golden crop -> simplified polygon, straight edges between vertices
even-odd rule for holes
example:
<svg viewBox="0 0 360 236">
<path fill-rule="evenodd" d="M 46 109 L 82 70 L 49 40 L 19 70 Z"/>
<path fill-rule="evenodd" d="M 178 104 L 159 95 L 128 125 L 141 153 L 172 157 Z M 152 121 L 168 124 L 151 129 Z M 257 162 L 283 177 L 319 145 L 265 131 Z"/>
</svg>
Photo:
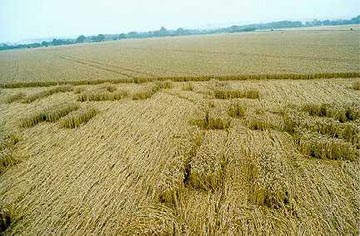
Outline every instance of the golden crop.
<svg viewBox="0 0 360 236">
<path fill-rule="evenodd" d="M 1 89 L 0 94 L 0 228 L 5 235 L 299 235 L 359 235 L 360 115 L 360 94 L 356 86 L 360 81 L 359 57 L 356 52 L 358 31 L 320 31 L 312 32 L 287 31 L 277 32 L 134 40 L 6 52 L 0 52 Z"/>
</svg>

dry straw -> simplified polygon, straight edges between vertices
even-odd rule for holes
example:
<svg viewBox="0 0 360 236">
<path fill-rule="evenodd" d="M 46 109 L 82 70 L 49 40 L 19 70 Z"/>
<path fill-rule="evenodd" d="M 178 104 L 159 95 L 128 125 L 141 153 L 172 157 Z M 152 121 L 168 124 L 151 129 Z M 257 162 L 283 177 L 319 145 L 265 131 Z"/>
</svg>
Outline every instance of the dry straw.
<svg viewBox="0 0 360 236">
<path fill-rule="evenodd" d="M 6 103 L 10 103 L 22 100 L 23 99 L 26 97 L 25 93 L 21 92 L 19 92 L 6 98 L 5 101 Z"/>
<path fill-rule="evenodd" d="M 333 118 L 341 122 L 344 122 L 353 121 L 359 118 L 360 118 L 360 111 L 359 107 L 355 105 L 339 106 L 335 104 L 308 104 L 304 105 L 303 110 L 307 112 L 308 114 L 312 116 L 327 117 Z"/>
<path fill-rule="evenodd" d="M 19 217 L 16 215 L 14 207 L 13 207 L 9 205 L 3 206 L 5 205 L 0 204 L 0 235 L 5 235 L 6 231 L 11 227 Z"/>
<path fill-rule="evenodd" d="M 360 90 L 360 81 L 356 81 L 352 83 L 352 88 L 355 90 Z"/>
<path fill-rule="evenodd" d="M 221 89 L 223 90 L 215 90 L 214 93 L 215 98 L 220 99 L 227 99 L 242 98 L 257 99 L 261 96 L 259 96 L 259 92 L 260 91 L 252 89 L 254 90 L 227 90 Z"/>
<path fill-rule="evenodd" d="M 153 86 L 149 88 L 145 88 L 144 90 L 137 92 L 132 95 L 132 99 L 135 100 L 141 100 L 148 99 L 150 98 L 160 90 L 163 89 L 167 89 L 172 88 L 173 84 L 169 81 L 164 81 L 166 82 L 156 82 Z"/>
<path fill-rule="evenodd" d="M 56 93 L 67 92 L 68 92 L 72 91 L 72 87 L 66 86 L 58 86 L 44 91 L 27 96 L 23 99 L 23 102 L 26 103 L 30 103 L 38 99 L 44 98 L 52 95 Z"/>
<path fill-rule="evenodd" d="M 128 96 L 128 92 L 127 91 L 119 90 L 118 91 L 112 92 L 107 91 L 101 92 L 86 92 L 79 94 L 77 100 L 81 102 L 90 101 L 111 101 L 120 100 L 125 98 Z"/>
<path fill-rule="evenodd" d="M 0 134 L 0 174 L 6 170 L 6 168 L 17 163 L 19 161 L 15 154 L 14 153 L 15 146 L 19 141 L 20 139 L 18 135 L 13 133 L 9 133 L 5 132 L 2 127 Z"/>
<path fill-rule="evenodd" d="M 29 128 L 34 126 L 39 123 L 44 121 L 49 122 L 55 122 L 61 118 L 61 117 L 65 116 L 71 112 L 76 110 L 80 108 L 81 107 L 77 104 L 72 103 L 68 104 L 63 104 L 50 107 L 43 110 L 39 112 L 33 114 L 27 117 L 20 120 L 20 126 L 24 128 Z"/>
<path fill-rule="evenodd" d="M 67 128 L 76 128 L 86 123 L 95 116 L 98 112 L 98 110 L 94 108 L 90 107 L 88 107 L 88 108 L 76 111 L 77 112 L 72 113 L 68 116 L 60 120 L 60 127 Z"/>
<path fill-rule="evenodd" d="M 304 154 L 312 157 L 321 159 L 342 160 L 348 160 L 353 161 L 357 159 L 359 155 L 358 150 L 350 143 L 344 141 L 340 139 L 329 138 L 325 136 L 321 136 L 311 133 L 306 133 L 301 135 L 301 136 L 297 138 L 297 143 L 298 141 L 300 151 Z"/>
<path fill-rule="evenodd" d="M 99 79 L 88 80 L 60 81 L 49 81 L 13 82 L 2 83 L 0 87 L 5 88 L 37 87 L 47 87 L 61 85 L 91 85 L 107 83 L 143 83 L 155 81 L 166 81 L 168 80 L 177 82 L 200 81 L 209 81 L 215 79 L 222 81 L 239 80 L 268 80 L 279 79 L 283 80 L 292 79 L 300 79 L 304 80 L 313 79 L 336 78 L 360 78 L 360 72 L 338 72 L 336 73 L 324 73 L 302 74 L 261 74 L 241 75 L 219 76 L 188 76 L 168 77 L 146 78 L 140 78 L 142 77 L 134 78 L 110 79 L 103 80 Z"/>
<path fill-rule="evenodd" d="M 261 206 L 265 206 L 272 209 L 279 210 L 283 208 L 287 208 L 287 211 L 291 211 L 291 194 L 287 183 L 287 179 L 283 177 L 286 173 L 286 169 L 283 165 L 283 153 L 275 153 L 273 150 L 264 148 L 264 150 L 249 153 L 250 155 L 246 165 L 248 166 L 247 171 L 247 177 L 249 182 L 251 183 L 250 188 L 249 201 L 254 204 Z"/>
<path fill-rule="evenodd" d="M 102 88 L 109 92 L 113 92 L 117 90 L 117 88 L 115 86 L 111 85 L 107 85 Z"/>
<path fill-rule="evenodd" d="M 75 87 L 74 89 L 74 93 L 77 94 L 79 94 L 85 91 L 85 88 L 83 87 Z"/>
<path fill-rule="evenodd" d="M 173 86 L 173 84 L 171 80 L 166 80 L 168 81 L 157 81 L 155 82 L 155 86 L 156 86 L 160 89 L 171 89 Z"/>
<path fill-rule="evenodd" d="M 29 121 L 31 126 L 38 122 L 58 120 L 56 124 L 41 125 L 31 130 L 20 129 L 25 138 L 18 143 L 7 137 L 4 150 L 12 156 L 28 153 L 30 157 L 25 163 L 9 167 L 0 177 L 0 220 L 5 219 L 0 227 L 5 235 L 44 235 L 48 234 L 71 235 L 295 235 L 359 235 L 359 205 L 358 201 L 359 145 L 358 92 L 348 88 L 349 82 L 343 79 L 322 81 L 263 81 L 223 82 L 232 79 L 311 79 L 323 77 L 323 75 L 279 75 L 225 76 L 217 78 L 210 76 L 179 77 L 157 78 L 122 79 L 116 72 L 122 66 L 120 61 L 104 67 L 113 67 L 112 73 L 107 73 L 99 67 L 91 74 L 88 67 L 83 71 L 66 70 L 67 73 L 53 73 L 55 79 L 59 74 L 65 78 L 85 78 L 89 81 L 71 81 L 75 84 L 103 84 L 99 86 L 81 86 L 76 96 L 89 93 L 102 94 L 100 99 L 111 99 L 123 86 L 108 85 L 104 80 L 90 80 L 94 76 L 109 78 L 116 83 L 140 83 L 126 86 L 130 99 L 102 103 L 86 102 L 97 106 L 106 105 L 101 114 L 95 112 L 92 107 L 83 107 L 67 114 L 55 106 L 36 108 L 35 104 L 21 104 L 3 105 L 1 116 L 7 127 L 12 128 L 12 117 L 22 115 L 26 109 L 33 109 L 36 122 Z M 250 100 L 246 99 L 220 100 L 206 95 L 215 89 L 222 90 L 233 88 L 221 95 L 226 98 L 246 96 L 246 88 L 259 89 L 261 99 Z M 30 66 L 39 52 L 50 59 L 58 60 L 45 51 L 29 53 L 20 53 L 18 59 Z M 350 62 L 353 58 L 341 55 L 341 50 L 335 50 L 339 55 L 320 55 L 325 64 L 340 59 Z M 151 100 L 131 101 L 132 93 L 149 92 Z M 228 73 L 248 68 L 235 68 L 230 64 L 215 73 Z M 275 68 L 264 64 L 253 68 L 261 73 Z M 211 73 L 216 70 L 205 66 L 192 73 Z M 55 95 L 60 99 L 74 99 L 75 94 L 66 93 Z M 95 51 L 88 49 L 75 52 L 85 58 Z M 179 73 L 195 66 L 188 62 L 184 68 L 172 68 Z M 1 202 L 14 205 L 16 210 L 13 214 Z M 154 73 L 173 74 L 170 67 Z M 312 102 L 316 105 L 304 112 L 303 105 Z M 219 57 L 237 54 L 222 51 Z M 312 55 L 301 55 L 304 60 L 309 62 Z M 180 87 L 186 83 L 192 84 L 185 91 Z M 55 99 L 45 99 L 41 103 L 53 103 Z M 197 109 L 207 107 L 198 117 Z M 190 82 L 213 79 L 221 81 L 199 82 Z M 284 64 L 286 70 L 290 71 L 295 68 Z M 338 31 L 340 37 L 350 32 Z M 159 92 L 174 86 L 173 91 Z M 322 107 L 324 100 L 331 105 Z M 52 71 L 45 71 L 44 79 Z M 177 85 L 174 81 L 183 81 L 188 81 Z M 3 78 L 10 81 L 12 74 Z M 24 215 L 17 219 L 18 211 Z M 352 100 L 356 105 L 345 104 Z M 105 50 L 100 57 L 112 50 Z M 248 127 L 264 131 L 252 131 Z M 112 46 L 103 44 L 102 49 Z M 330 70 L 341 70 L 341 66 Z M 44 82 L 44 86 L 53 84 Z"/>
<path fill-rule="evenodd" d="M 310 120 L 304 121 L 299 124 L 299 129 L 304 129 L 334 138 L 342 139 L 358 146 L 360 145 L 360 129 L 358 125 L 354 123 L 341 123 L 328 119 L 326 120 L 316 121 Z"/>
<path fill-rule="evenodd" d="M 229 116 L 235 118 L 241 118 L 245 116 L 247 108 L 244 104 L 234 103 L 229 106 L 228 111 Z"/>
<path fill-rule="evenodd" d="M 193 83 L 189 82 L 188 83 L 184 83 L 182 87 L 182 90 L 187 91 L 193 91 L 194 90 L 194 86 Z"/>
<path fill-rule="evenodd" d="M 210 116 L 210 112 L 209 111 L 205 111 L 205 114 L 203 118 L 201 119 L 192 119 L 190 123 L 199 127 L 202 129 L 210 130 L 211 129 L 228 129 L 230 126 L 230 120 L 228 119 L 217 117 Z"/>
<path fill-rule="evenodd" d="M 148 90 L 142 91 L 137 92 L 132 95 L 132 99 L 135 100 L 143 100 L 151 98 L 156 92 L 152 91 L 154 90 L 149 89 Z"/>
<path fill-rule="evenodd" d="M 265 131 L 263 130 L 274 129 L 278 127 L 271 121 L 271 120 L 266 117 L 255 117 L 254 116 L 246 118 L 245 123 L 247 127 L 253 130 L 258 130 Z"/>
</svg>

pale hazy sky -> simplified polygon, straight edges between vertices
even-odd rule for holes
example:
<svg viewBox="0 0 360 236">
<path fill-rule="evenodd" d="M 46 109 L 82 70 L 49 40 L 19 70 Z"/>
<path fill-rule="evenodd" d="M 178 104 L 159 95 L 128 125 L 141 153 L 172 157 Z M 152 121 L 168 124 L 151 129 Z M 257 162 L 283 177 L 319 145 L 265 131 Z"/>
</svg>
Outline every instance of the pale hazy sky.
<svg viewBox="0 0 360 236">
<path fill-rule="evenodd" d="M 80 34 L 89 35 L 101 33 L 117 33 L 133 31 L 145 31 L 158 29 L 162 26 L 171 29 L 179 27 L 191 28 L 202 27 L 213 24 L 252 23 L 277 20 L 298 20 L 318 18 L 320 19 L 327 18 L 352 17 L 360 13 L 360 0 L 225 0 L 117 0 L 36 0 L 0 0 L 0 42 L 49 37 L 76 36 Z"/>
</svg>

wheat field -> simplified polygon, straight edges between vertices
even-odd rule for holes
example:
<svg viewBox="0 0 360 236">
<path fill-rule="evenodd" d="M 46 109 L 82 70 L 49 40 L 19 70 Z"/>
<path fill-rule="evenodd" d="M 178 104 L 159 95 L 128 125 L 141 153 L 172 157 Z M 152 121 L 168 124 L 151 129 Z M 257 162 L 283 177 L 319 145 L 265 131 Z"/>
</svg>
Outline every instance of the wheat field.
<svg viewBox="0 0 360 236">
<path fill-rule="evenodd" d="M 221 35 L 132 40 L 28 50 L 0 52 L 1 91 L 0 96 L 0 230 L 7 235 L 358 235 L 360 222 L 360 84 L 359 31 L 324 31 L 306 32 L 295 31 L 263 32 Z"/>
</svg>

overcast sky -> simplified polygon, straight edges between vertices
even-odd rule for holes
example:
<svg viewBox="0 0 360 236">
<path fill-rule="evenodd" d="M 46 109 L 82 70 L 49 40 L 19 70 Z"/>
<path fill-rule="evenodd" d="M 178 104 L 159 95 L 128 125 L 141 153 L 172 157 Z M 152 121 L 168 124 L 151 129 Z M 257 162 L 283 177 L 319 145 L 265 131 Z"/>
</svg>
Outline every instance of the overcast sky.
<svg viewBox="0 0 360 236">
<path fill-rule="evenodd" d="M 360 13 L 360 0 L 236 0 L 98 0 L 0 0 L 0 42 L 15 41 L 38 38 L 76 36 L 80 34 L 89 35 L 101 33 L 117 33 L 133 31 L 145 31 L 157 29 L 163 26 L 170 29 L 174 29 L 178 27 L 192 28 L 223 24 L 242 23 L 252 23 L 279 20 L 300 20 L 316 18 L 320 19 L 329 18 L 352 17 Z"/>
</svg>

